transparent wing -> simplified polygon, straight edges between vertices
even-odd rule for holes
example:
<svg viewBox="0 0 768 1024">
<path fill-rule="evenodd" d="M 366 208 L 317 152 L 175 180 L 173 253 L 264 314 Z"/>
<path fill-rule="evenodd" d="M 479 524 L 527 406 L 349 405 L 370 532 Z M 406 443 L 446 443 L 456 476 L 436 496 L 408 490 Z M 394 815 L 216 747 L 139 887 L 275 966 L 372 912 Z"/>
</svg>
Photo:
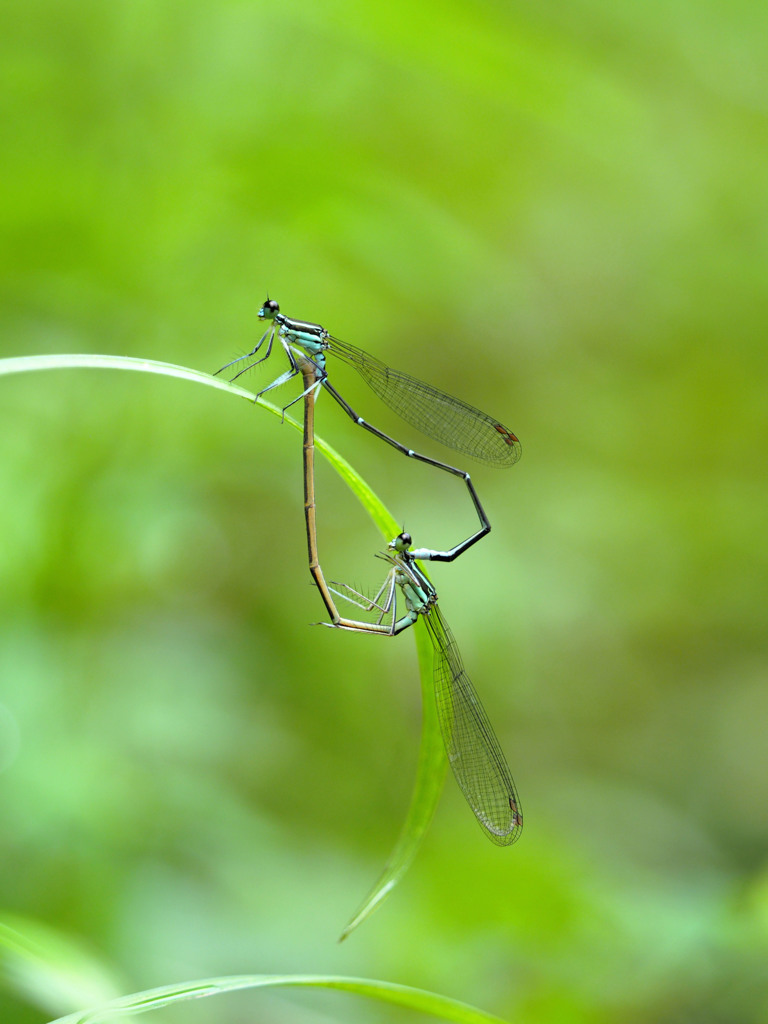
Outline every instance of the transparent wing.
<svg viewBox="0 0 768 1024">
<path fill-rule="evenodd" d="M 476 817 L 491 840 L 498 845 L 509 845 L 517 839 L 522 829 L 522 815 L 521 806 L 510 770 L 482 704 L 464 668 L 456 641 L 436 605 L 425 618 L 435 647 L 434 682 L 438 716 L 448 759 L 456 779 Z"/>
<path fill-rule="evenodd" d="M 508 428 L 482 411 L 403 372 L 392 369 L 368 353 L 334 337 L 328 337 L 328 350 L 342 361 L 356 369 L 379 398 L 407 422 L 446 446 L 482 461 L 505 467 L 513 465 L 521 456 L 521 446 L 519 440 Z"/>
</svg>

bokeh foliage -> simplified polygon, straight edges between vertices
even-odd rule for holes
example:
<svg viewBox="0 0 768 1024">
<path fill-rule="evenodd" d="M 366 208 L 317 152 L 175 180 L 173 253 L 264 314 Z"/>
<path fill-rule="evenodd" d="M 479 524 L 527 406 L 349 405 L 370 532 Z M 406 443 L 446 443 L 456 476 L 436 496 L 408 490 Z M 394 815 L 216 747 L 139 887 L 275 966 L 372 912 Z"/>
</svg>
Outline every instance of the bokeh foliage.
<svg viewBox="0 0 768 1024">
<path fill-rule="evenodd" d="M 415 765 L 419 704 L 414 646 L 310 629 L 322 610 L 306 574 L 298 436 L 244 403 L 180 382 L 86 371 L 2 381 L 0 501 L 0 907 L 82 941 L 118 993 L 222 972 L 355 973 L 437 990 L 519 1021 L 765 1021 L 768 943 L 765 461 L 768 204 L 766 188 L 766 5 L 759 3 L 470 2 L 220 1 L 11 2 L 2 9 L 1 354 L 101 350 L 213 369 L 253 345 L 263 296 L 496 414 L 522 437 L 524 458 L 511 472 L 472 471 L 495 529 L 470 555 L 432 574 L 445 612 L 509 756 L 527 814 L 523 840 L 507 851 L 486 844 L 455 789 L 449 789 L 424 852 L 394 897 L 346 944 L 334 942 L 397 835 Z M 358 467 L 422 545 L 450 545 L 473 526 L 463 488 L 378 446 L 321 399 L 317 427 Z M 320 541 L 328 575 L 366 586 L 377 583 L 379 538 L 337 480 L 320 473 Z M 308 996 L 258 1012 L 307 1021 L 351 1012 Z M 407 435 L 357 380 L 338 374 L 338 385 L 375 422 Z M 21 1024 L 46 1018 L 15 986 L 0 997 L 0 1020 Z M 226 1010 L 232 1022 L 254 1019 L 245 999 Z M 199 1005 L 194 1020 L 221 1020 L 221 1007 Z M 363 1006 L 354 1019 L 393 1019 Z M 61 997 L 50 1016 L 76 1008 Z"/>
</svg>

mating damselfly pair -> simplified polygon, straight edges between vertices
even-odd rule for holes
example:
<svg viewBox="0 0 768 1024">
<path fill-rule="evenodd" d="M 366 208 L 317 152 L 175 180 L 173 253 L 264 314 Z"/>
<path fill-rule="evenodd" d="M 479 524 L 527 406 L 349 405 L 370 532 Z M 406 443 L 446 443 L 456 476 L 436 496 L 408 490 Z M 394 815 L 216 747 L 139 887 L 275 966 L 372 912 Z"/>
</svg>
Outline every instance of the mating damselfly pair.
<svg viewBox="0 0 768 1024">
<path fill-rule="evenodd" d="M 304 462 L 306 523 L 310 570 L 335 628 L 394 637 L 423 618 L 434 650 L 434 689 L 437 714 L 448 759 L 456 779 L 476 817 L 490 839 L 500 845 L 510 845 L 519 836 L 522 826 L 522 813 L 511 773 L 478 695 L 465 670 L 455 640 L 437 604 L 437 593 L 417 561 L 452 561 L 490 531 L 490 523 L 467 472 L 414 451 L 360 417 L 329 381 L 325 354 L 334 355 L 357 370 L 376 394 L 405 420 L 450 448 L 497 466 L 512 466 L 521 456 L 520 442 L 508 428 L 482 411 L 403 372 L 394 370 L 363 351 L 335 338 L 319 324 L 291 319 L 281 313 L 277 302 L 267 298 L 258 315 L 270 323 L 254 350 L 221 368 L 218 373 L 257 354 L 266 343 L 266 353 L 235 374 L 233 380 L 269 358 L 276 336 L 287 356 L 290 367 L 258 394 L 266 394 L 301 373 L 305 389 L 283 409 L 304 398 Z M 446 551 L 423 548 L 411 550 L 411 537 L 403 532 L 391 542 L 381 556 L 390 567 L 385 580 L 374 599 L 368 599 L 344 584 L 327 585 L 319 560 L 316 530 L 314 474 L 314 406 L 317 393 L 323 386 L 353 421 L 405 455 L 464 479 L 481 524 L 478 532 Z M 338 614 L 334 594 L 375 616 L 373 621 L 349 619 Z M 398 615 L 398 591 L 405 606 L 405 613 Z"/>
</svg>

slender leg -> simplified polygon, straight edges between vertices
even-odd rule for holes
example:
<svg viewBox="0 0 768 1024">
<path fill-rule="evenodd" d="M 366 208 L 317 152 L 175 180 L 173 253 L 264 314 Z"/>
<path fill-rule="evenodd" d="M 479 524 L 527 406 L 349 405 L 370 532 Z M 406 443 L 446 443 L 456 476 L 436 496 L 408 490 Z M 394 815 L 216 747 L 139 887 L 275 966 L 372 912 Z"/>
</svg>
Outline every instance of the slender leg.
<svg viewBox="0 0 768 1024">
<path fill-rule="evenodd" d="M 289 369 L 281 375 L 269 385 L 257 393 L 257 398 L 287 382 L 300 372 L 297 362 L 289 346 L 286 345 L 281 337 L 281 342 L 288 358 L 290 365 Z"/>
<path fill-rule="evenodd" d="M 355 590 L 347 584 L 332 581 L 329 588 L 333 593 L 360 608 L 367 613 L 378 611 L 380 614 L 377 621 L 380 625 L 385 616 L 393 608 L 395 584 L 394 574 L 390 571 L 375 597 L 371 599 Z M 380 605 L 379 601 L 384 591 L 388 591 L 386 598 Z M 340 587 L 344 589 L 336 589 Z"/>
<path fill-rule="evenodd" d="M 258 343 L 252 351 L 242 356 L 238 357 L 218 370 L 214 375 L 218 375 L 231 366 L 254 355 L 259 351 L 267 336 L 272 332 L 265 356 L 253 363 L 237 374 L 232 380 L 236 379 L 240 375 L 250 369 L 267 359 L 271 353 L 274 336 L 274 327 L 269 327 Z"/>
<path fill-rule="evenodd" d="M 281 335 L 278 335 L 279 340 L 288 358 L 290 365 L 290 369 L 283 374 L 260 392 L 258 393 L 257 397 L 285 383 L 299 372 L 296 362 L 290 348 Z M 247 366 L 237 374 L 231 378 L 230 382 L 234 382 L 240 376 L 267 359 L 270 355 L 275 335 L 273 331 L 265 356 L 253 363 Z"/>
<path fill-rule="evenodd" d="M 304 398 L 310 394 L 310 392 L 314 392 L 313 397 L 313 401 L 323 383 L 323 379 L 317 379 L 296 398 L 290 402 L 282 409 L 283 417 L 286 411 L 303 398 Z M 273 385 L 277 387 L 277 382 Z"/>
</svg>

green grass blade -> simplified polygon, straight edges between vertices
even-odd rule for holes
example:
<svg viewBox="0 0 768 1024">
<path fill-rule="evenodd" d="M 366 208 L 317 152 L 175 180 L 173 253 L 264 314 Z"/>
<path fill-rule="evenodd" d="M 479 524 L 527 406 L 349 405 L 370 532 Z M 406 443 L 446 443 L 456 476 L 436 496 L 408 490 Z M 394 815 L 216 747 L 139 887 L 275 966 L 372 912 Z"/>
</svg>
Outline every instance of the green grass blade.
<svg viewBox="0 0 768 1024">
<path fill-rule="evenodd" d="M 207 979 L 185 984 L 169 986 L 148 990 L 115 1000 L 100 1007 L 67 1015 L 57 1019 L 49 1024 L 99 1024 L 122 1016 L 133 1015 L 159 1009 L 182 1002 L 242 990 L 272 987 L 313 987 L 335 989 L 399 1005 L 458 1024 L 504 1024 L 502 1019 L 459 1001 L 420 989 L 380 981 L 332 976 L 291 975 L 245 975 Z"/>
<path fill-rule="evenodd" d="M 143 372 L 175 377 L 201 383 L 236 394 L 253 402 L 256 398 L 251 392 L 230 382 L 200 371 L 174 364 L 131 357 L 97 354 L 51 354 L 45 355 L 14 357 L 0 360 L 0 375 L 56 369 L 88 368 L 125 370 Z M 259 400 L 259 404 L 269 408 L 270 404 Z"/>
<path fill-rule="evenodd" d="M 417 773 L 408 812 L 397 841 L 380 877 L 342 934 L 341 939 L 346 938 L 378 905 L 394 887 L 413 861 L 434 814 L 445 779 L 445 762 L 441 735 L 434 705 L 432 666 L 432 647 L 422 622 L 413 631 L 416 640 L 421 680 L 423 715 Z M 80 354 L 17 357 L 0 360 L 0 375 L 43 370 L 77 368 L 117 369 L 159 374 L 200 383 L 234 394 L 260 406 L 283 420 L 303 435 L 303 426 L 276 406 L 241 387 L 204 372 L 168 363 L 121 356 Z M 355 469 L 328 443 L 316 436 L 316 447 L 330 463 L 361 503 L 387 542 L 401 531 L 397 521 Z"/>
<path fill-rule="evenodd" d="M 381 875 L 340 936 L 340 941 L 344 940 L 363 922 L 391 891 L 410 866 L 430 825 L 443 788 L 447 763 L 435 705 L 433 679 L 433 647 L 424 622 L 419 620 L 412 630 L 415 635 L 418 656 L 422 695 L 422 727 L 417 772 L 408 812 L 397 841 Z"/>
<path fill-rule="evenodd" d="M 116 997 L 125 986 L 110 968 L 70 936 L 39 921 L 15 914 L 4 913 L 0 922 L 0 975 L 5 986 L 45 1013 L 56 1012 L 62 1006 L 105 1002 Z"/>
</svg>

